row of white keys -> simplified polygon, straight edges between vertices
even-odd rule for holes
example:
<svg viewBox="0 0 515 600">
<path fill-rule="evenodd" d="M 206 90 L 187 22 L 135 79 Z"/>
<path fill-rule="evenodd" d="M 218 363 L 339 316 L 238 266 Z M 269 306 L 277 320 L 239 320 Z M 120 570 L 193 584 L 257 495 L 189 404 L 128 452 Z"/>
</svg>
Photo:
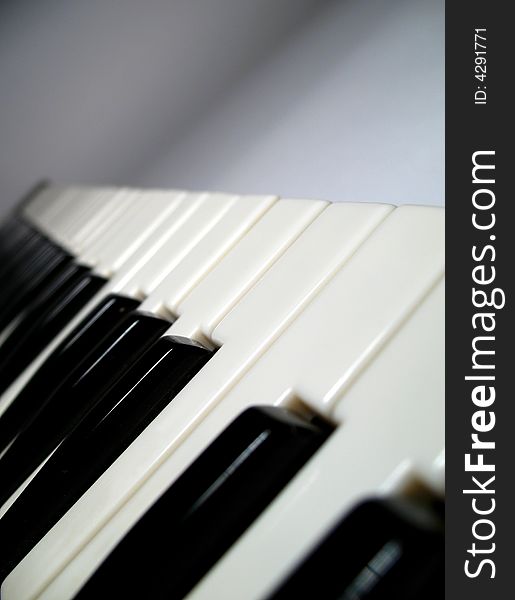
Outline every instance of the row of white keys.
<svg viewBox="0 0 515 600">
<path fill-rule="evenodd" d="M 81 203 L 74 204 L 70 201 L 74 195 L 71 189 L 52 186 L 45 186 L 32 197 L 29 202 L 23 205 L 20 213 L 24 220 L 40 231 L 48 237 L 57 241 L 66 223 L 70 222 Z M 65 224 L 59 223 L 58 219 L 63 219 L 63 213 L 66 215 L 65 220 Z"/>
<path fill-rule="evenodd" d="M 154 236 L 158 228 L 174 221 L 176 212 L 185 194 L 174 192 L 152 191 L 143 193 L 133 190 L 116 193 L 106 200 L 111 208 L 115 209 L 120 204 L 126 209 L 123 218 L 116 218 L 116 226 L 93 237 L 92 243 L 74 258 L 77 263 L 92 268 L 93 274 L 103 277 L 110 278 L 126 264 L 128 268 L 139 258 L 134 256 L 145 242 Z M 80 222 L 81 211 L 76 208 L 72 198 L 79 198 L 78 206 L 87 205 L 92 192 L 72 189 L 62 194 L 58 193 L 58 204 L 64 207 L 73 206 L 73 219 L 68 214 L 67 223 Z M 0 415 L 34 372 L 26 369 L 3 394 L 0 400 Z M 0 338 L 2 342 L 16 326 L 23 315 L 19 314 L 4 330 Z M 65 223 L 61 222 L 59 226 L 54 226 L 53 239 L 58 239 L 66 228 Z M 71 239 L 67 238 L 66 246 L 71 246 Z M 75 319 L 72 323 L 80 322 Z M 49 194 L 55 190 L 48 190 Z M 87 314 L 82 311 L 81 316 Z M 57 346 L 52 344 L 53 349 Z"/>
<path fill-rule="evenodd" d="M 117 190 L 106 188 L 83 188 L 67 187 L 63 188 L 50 186 L 41 190 L 28 204 L 23 207 L 22 214 L 24 219 L 68 251 L 75 251 L 75 234 L 80 241 L 82 228 L 88 229 L 91 225 L 91 221 L 95 222 L 89 211 L 88 218 L 84 213 L 93 209 L 102 215 L 101 224 L 111 224 L 111 214 L 114 219 L 118 210 L 124 210 L 133 199 L 123 190 Z"/>
<path fill-rule="evenodd" d="M 122 268 L 118 274 L 103 287 L 73 321 L 49 347 L 47 351 L 28 370 L 23 381 L 34 372 L 53 349 L 75 326 L 109 294 L 140 298 L 154 286 L 158 287 L 141 308 L 143 311 L 161 315 L 164 297 L 168 293 L 186 293 L 233 247 L 278 199 L 273 196 L 233 196 L 225 194 L 192 194 L 183 195 L 178 209 L 174 214 L 173 224 L 167 221 L 156 231 L 156 235 L 145 243 L 134 256 L 138 258 Z M 0 515 L 4 513 L 23 490 L 35 473 L 32 474 L 1 508 Z M 0 404 L 0 410 L 4 410 L 17 395 L 17 387 L 3 398 Z M 168 285 L 169 276 L 175 286 Z"/>
<path fill-rule="evenodd" d="M 146 270 L 142 277 L 138 278 L 139 293 L 146 299 L 141 306 L 142 311 L 158 313 L 161 309 L 170 314 L 176 315 L 177 302 L 183 299 L 231 250 L 239 242 L 245 237 L 257 223 L 264 219 L 264 216 L 279 199 L 273 196 L 241 196 L 224 214 L 214 227 L 205 230 L 198 239 L 198 243 L 188 244 L 180 259 L 174 262 L 173 269 L 166 268 L 166 276 L 162 275 L 164 271 L 160 266 L 168 257 L 153 256 L 152 269 Z M 193 225 L 190 237 L 195 240 L 199 235 L 199 226 Z M 175 303 L 170 302 L 170 298 L 176 299 Z M 125 287 L 129 289 L 130 283 Z M 259 228 L 264 227 L 260 223 Z M 184 232 L 180 233 L 185 237 Z"/>
<path fill-rule="evenodd" d="M 213 193 L 207 200 L 165 245 L 156 252 L 156 242 L 146 250 L 152 259 L 145 263 L 149 256 L 143 255 L 144 268 L 135 274 L 126 270 L 113 279 L 107 286 L 110 292 L 128 293 L 148 289 L 163 279 L 164 268 L 174 264 L 186 254 L 178 269 L 149 298 L 142 309 L 158 312 L 166 298 L 183 297 L 195 284 L 250 228 L 276 201 L 276 197 L 241 197 L 237 198 Z M 215 306 L 225 314 L 244 290 L 248 288 L 306 226 L 325 206 L 324 202 L 283 200 L 260 221 L 243 242 L 243 250 L 239 245 L 236 253 L 237 261 L 230 260 L 214 279 L 214 283 L 208 283 L 208 289 L 202 288 L 199 297 L 219 298 Z M 98 294 L 88 305 L 79 318 L 97 303 L 102 294 Z M 210 229 L 218 212 L 229 207 L 220 220 Z M 19 494 L 15 494 L 6 504 L 5 510 Z M 187 204 L 191 211 L 192 197 Z M 197 317 L 201 318 L 203 313 L 197 311 Z M 193 247 L 194 251 L 185 254 Z M 52 347 L 59 342 L 61 335 Z"/>
<path fill-rule="evenodd" d="M 190 194 L 182 196 L 179 208 L 174 214 L 173 223 L 164 222 L 153 237 L 142 245 L 129 265 L 125 265 L 87 305 L 73 321 L 25 373 L 23 384 L 30 377 L 63 338 L 92 310 L 109 294 L 140 298 L 157 286 L 144 305 L 139 308 L 143 311 L 161 315 L 165 294 L 185 294 L 197 284 L 202 278 L 249 230 L 278 199 L 273 196 L 233 196 L 225 194 Z M 32 474 L 1 508 L 0 515 L 4 513 L 23 490 L 35 473 Z M 0 411 L 5 410 L 17 395 L 18 388 L 14 388 L 0 401 Z M 167 284 L 170 277 L 172 285 Z"/>
<path fill-rule="evenodd" d="M 85 190 L 77 188 L 64 188 L 57 198 L 61 206 L 57 213 L 53 211 L 43 220 L 43 224 L 48 233 L 54 236 L 63 246 L 73 250 L 75 236 L 80 236 L 83 228 L 89 226 L 96 211 L 101 213 L 105 221 L 109 222 L 110 213 L 116 214 L 116 207 L 120 205 L 124 207 L 128 205 L 130 197 L 122 191 L 106 190 Z"/>
<path fill-rule="evenodd" d="M 52 231 L 46 225 L 47 222 L 52 222 L 52 215 L 57 211 L 67 208 L 71 208 L 72 213 L 77 210 L 71 201 L 71 197 L 77 194 L 65 189 L 60 189 L 53 187 L 44 187 L 27 203 L 23 207 L 21 211 L 21 215 L 24 221 L 46 236 L 54 243 L 58 244 L 61 248 L 67 252 L 72 253 L 71 244 L 68 240 L 63 242 L 62 233 L 64 226 L 55 226 Z M 0 346 L 19 322 L 21 314 L 19 314 L 0 331 Z M 69 214 L 67 222 L 71 222 L 73 215 Z M 89 195 L 90 197 L 97 195 L 91 191 Z M 86 196 L 83 193 L 81 200 L 86 200 Z M 76 205 L 82 205 L 86 202 L 80 201 Z"/>
<path fill-rule="evenodd" d="M 168 202 L 175 207 L 165 220 L 160 223 L 119 270 L 87 304 L 79 313 L 15 381 L 4 393 L 0 401 L 0 414 L 10 405 L 37 370 L 58 346 L 75 328 L 108 294 L 118 294 L 141 298 L 143 283 L 150 273 L 155 281 L 159 275 L 162 277 L 172 270 L 212 227 L 216 225 L 221 218 L 235 203 L 247 205 L 247 212 L 241 214 L 242 221 L 251 225 L 275 201 L 274 197 L 252 198 L 247 201 L 237 197 L 223 194 L 195 194 L 178 193 L 167 196 Z M 197 275 L 202 276 L 204 271 L 199 267 Z M 215 255 L 217 250 L 211 246 L 211 250 Z M 191 285 L 195 284 L 197 280 L 192 280 Z"/>
<path fill-rule="evenodd" d="M 111 272 L 116 270 L 139 244 L 141 238 L 151 234 L 153 229 L 174 210 L 178 193 L 171 191 L 144 191 L 124 189 L 53 188 L 44 189 L 24 210 L 24 216 L 49 237 L 76 255 L 77 261 L 88 266 L 100 265 L 99 270 L 109 276 Z"/>
<path fill-rule="evenodd" d="M 87 208 L 81 214 L 80 218 L 75 218 L 64 232 L 65 239 L 74 254 L 78 255 L 86 250 L 91 246 L 102 236 L 110 234 L 112 236 L 116 235 L 120 216 L 140 201 L 137 194 L 132 193 L 128 190 L 119 190 L 99 189 L 92 193 L 88 190 L 78 190 L 77 194 L 84 202 Z"/>
<path fill-rule="evenodd" d="M 81 499 L 21 564 L 11 578 L 19 597 L 35 597 L 114 514 L 116 518 L 86 547 L 89 562 L 87 568 L 82 562 L 80 573 L 85 574 L 96 565 L 148 504 L 129 506 L 130 512 L 117 511 L 201 417 L 217 404 L 243 373 L 273 341 L 366 239 L 392 209 L 387 205 L 331 205 L 322 212 L 242 300 L 230 314 L 241 314 L 242 322 L 230 339 L 218 340 L 224 344 L 201 371 L 124 454 Z M 230 282 L 239 261 L 240 277 L 249 278 L 248 266 L 256 262 L 256 248 L 271 241 L 275 225 L 266 230 L 264 224 L 280 204 L 293 210 L 295 204 L 280 200 L 234 249 L 179 306 L 179 317 L 169 332 L 207 337 L 214 324 L 214 317 L 220 313 L 216 295 L 222 292 L 229 298 L 241 297 L 241 282 Z M 18 587 L 27 573 L 31 573 L 31 585 L 23 590 Z M 203 318 L 199 311 L 198 300 L 203 297 L 208 308 Z M 274 309 L 270 313 L 270 292 L 275 296 Z M 283 220 L 291 226 L 292 216 Z M 124 521 L 121 526 L 117 520 L 120 515 Z M 200 317 L 196 324 L 193 315 Z M 247 319 L 250 309 L 251 319 Z"/>
<path fill-rule="evenodd" d="M 61 189 L 50 187 L 42 190 L 23 210 L 25 220 L 42 232 L 51 240 L 72 255 L 76 263 L 90 267 L 95 265 L 86 259 L 87 245 L 83 252 L 76 252 L 73 235 L 66 232 L 75 227 L 77 235 L 91 224 L 91 219 L 86 218 L 83 212 L 91 203 L 95 205 L 104 205 L 110 212 L 100 211 L 104 216 L 104 225 L 111 226 L 107 231 L 103 228 L 97 228 L 90 232 L 89 243 L 93 248 L 99 241 L 105 240 L 107 243 L 117 235 L 125 236 L 124 232 L 115 227 L 111 220 L 117 218 L 117 211 L 120 207 L 126 211 L 132 205 L 132 219 L 137 219 L 135 212 L 138 208 L 135 204 L 137 197 L 135 192 L 90 189 L 68 188 Z M 101 272 L 94 272 L 103 276 L 112 271 L 112 260 L 118 258 L 112 250 L 102 257 Z M 0 344 L 7 339 L 23 317 L 23 313 L 19 313 L 3 330 L 0 335 Z"/>
<path fill-rule="evenodd" d="M 160 191 L 156 191 L 140 193 L 133 191 L 128 193 L 136 200 L 117 220 L 116 227 L 116 235 L 111 235 L 108 231 L 87 248 L 81 255 L 80 262 L 89 266 L 95 267 L 95 271 L 106 277 L 110 277 L 117 272 L 120 268 L 147 239 L 151 238 L 159 225 L 171 217 L 177 208 L 180 195 Z"/>
<path fill-rule="evenodd" d="M 164 307 L 168 315 L 171 309 L 168 298 L 182 298 L 227 251 L 233 246 L 278 198 L 272 196 L 256 197 L 239 197 L 220 194 L 202 195 L 188 194 L 181 205 L 183 215 L 173 214 L 174 224 L 163 223 L 162 234 L 141 247 L 136 260 L 133 260 L 96 295 L 70 324 L 11 386 L 4 394 L 0 404 L 0 411 L 5 410 L 41 364 L 65 337 L 98 303 L 107 293 L 116 293 L 144 298 L 149 294 L 148 302 L 141 309 L 158 313 Z M 270 215 L 266 215 L 256 231 L 246 237 L 244 251 L 238 250 L 235 257 L 226 261 L 221 274 L 215 275 L 215 288 L 207 290 L 208 298 L 218 298 L 218 309 L 227 312 L 241 294 L 248 289 L 267 267 L 285 248 L 326 203 L 316 201 L 302 201 L 282 200 Z M 202 317 L 208 308 L 204 300 L 205 286 L 197 296 L 195 320 Z M 191 256 L 187 255 L 210 230 L 217 226 Z M 247 271 L 238 280 L 239 266 Z M 174 275 L 169 282 L 163 280 L 171 271 Z M 174 274 L 173 270 L 179 263 L 181 268 Z M 179 262 L 187 256 L 188 260 L 183 265 Z M 152 293 L 162 281 L 162 286 Z"/>
</svg>

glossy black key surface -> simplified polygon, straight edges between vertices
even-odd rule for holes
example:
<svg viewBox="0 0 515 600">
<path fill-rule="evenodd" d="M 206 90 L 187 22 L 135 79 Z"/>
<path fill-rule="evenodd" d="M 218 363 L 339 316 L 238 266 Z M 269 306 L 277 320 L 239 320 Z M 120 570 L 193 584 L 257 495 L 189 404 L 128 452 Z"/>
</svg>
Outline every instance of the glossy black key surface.
<svg viewBox="0 0 515 600">
<path fill-rule="evenodd" d="M 59 292 L 40 307 L 35 307 L 27 317 L 19 326 L 21 331 L 17 333 L 17 328 L 13 331 L 3 345 L 5 351 L 0 358 L 0 392 L 4 391 L 28 365 L 53 339 L 102 287 L 106 283 L 105 279 L 92 273 L 87 268 L 81 267 L 66 283 Z"/>
<path fill-rule="evenodd" d="M 23 340 L 30 335 L 32 326 L 40 317 L 52 304 L 58 298 L 66 294 L 70 288 L 76 284 L 84 275 L 89 273 L 89 269 L 74 262 L 70 261 L 50 279 L 44 289 L 40 291 L 17 318 L 18 323 L 8 338 L 6 338 L 0 347 L 0 366 Z"/>
<path fill-rule="evenodd" d="M 111 293 L 95 307 L 52 353 L 36 372 L 14 400 L 0 416 L 0 453 L 13 440 L 23 426 L 27 426 L 36 418 L 48 399 L 59 390 L 66 380 L 109 334 L 121 323 L 128 313 L 137 308 L 140 301 Z"/>
<path fill-rule="evenodd" d="M 9 264 L 9 262 L 15 259 L 19 251 L 38 238 L 43 236 L 22 220 L 15 218 L 11 218 L 0 227 L 0 276 L 4 275 Z"/>
<path fill-rule="evenodd" d="M 4 285 L 6 291 L 10 291 L 25 282 L 35 271 L 39 266 L 43 266 L 59 249 L 48 240 L 37 233 L 33 232 L 22 246 L 16 250 L 7 264 L 5 264 L 1 274 L 3 283 L 2 290 L 2 302 L 4 294 Z"/>
<path fill-rule="evenodd" d="M 33 298 L 40 293 L 49 282 L 72 258 L 68 253 L 57 247 L 50 247 L 40 255 L 36 256 L 11 283 L 2 287 L 0 294 L 0 328 L 4 327 L 19 313 L 24 310 Z"/>
<path fill-rule="evenodd" d="M 0 538 L 4 549 L 0 551 L 1 562 L 5 570 L 14 567 L 115 460 L 203 366 L 213 353 L 200 346 L 182 338 L 163 337 L 138 360 L 127 374 L 96 405 L 71 434 L 60 445 L 0 522 Z"/>
<path fill-rule="evenodd" d="M 327 600 L 433 600 L 444 597 L 444 534 L 443 521 L 432 507 L 421 506 L 419 501 L 398 498 L 387 500 L 370 500 L 361 504 L 340 522 L 329 535 L 301 564 L 269 600 L 287 600 L 291 598 L 318 597 Z"/>
<path fill-rule="evenodd" d="M 328 432 L 311 424 L 282 408 L 249 408 L 233 422 L 192 464 L 156 502 L 122 540 L 76 596 L 80 599 L 106 597 L 169 599 L 182 598 L 260 514 L 325 440 Z"/>
<path fill-rule="evenodd" d="M 0 223 L 0 253 L 4 251 L 8 251 L 12 248 L 13 244 L 16 244 L 19 237 L 23 236 L 28 229 L 29 231 L 29 225 L 16 215 L 12 215 Z"/>
<path fill-rule="evenodd" d="M 15 226 L 4 239 L 1 248 L 3 262 L 0 265 L 0 274 L 3 280 L 7 280 L 11 272 L 15 270 L 23 267 L 23 262 L 28 260 L 46 245 L 51 245 L 50 241 L 38 231 L 26 226 L 15 227 Z"/>
<path fill-rule="evenodd" d="M 97 400 L 128 371 L 139 356 L 171 326 L 169 322 L 152 315 L 135 311 L 125 317 L 122 323 L 109 334 L 68 378 L 54 395 L 48 399 L 37 417 L 27 426 L 23 428 L 0 459 L 0 503 L 4 502 L 63 439 L 82 419 L 89 411 Z"/>
</svg>

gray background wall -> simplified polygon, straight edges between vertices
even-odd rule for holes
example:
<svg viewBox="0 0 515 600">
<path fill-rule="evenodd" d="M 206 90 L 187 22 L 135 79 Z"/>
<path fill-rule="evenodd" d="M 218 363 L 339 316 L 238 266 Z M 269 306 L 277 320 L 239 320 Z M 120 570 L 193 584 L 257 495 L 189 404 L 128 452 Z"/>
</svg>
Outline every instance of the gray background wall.
<svg viewBox="0 0 515 600">
<path fill-rule="evenodd" d="M 0 211 L 4 211 L 39 178 L 51 178 L 61 182 L 176 187 L 256 193 L 261 192 L 329 199 L 444 204 L 444 29 L 443 0 L 173 0 L 121 0 L 80 2 L 20 0 L 0 4 Z"/>
</svg>

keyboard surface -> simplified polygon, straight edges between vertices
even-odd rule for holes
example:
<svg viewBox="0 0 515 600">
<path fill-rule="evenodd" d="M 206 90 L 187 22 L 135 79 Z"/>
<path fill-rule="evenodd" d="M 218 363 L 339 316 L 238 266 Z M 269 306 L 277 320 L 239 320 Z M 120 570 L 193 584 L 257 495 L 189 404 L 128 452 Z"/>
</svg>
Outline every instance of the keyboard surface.
<svg viewBox="0 0 515 600">
<path fill-rule="evenodd" d="M 2 600 L 116 597 L 274 599 L 317 593 L 322 598 L 436 598 L 442 588 L 444 469 L 444 209 L 432 207 L 353 203 L 201 192 L 46 186 L 38 187 L 0 228 L 0 251 L 3 288 L 0 293 L 0 571 Z"/>
</svg>

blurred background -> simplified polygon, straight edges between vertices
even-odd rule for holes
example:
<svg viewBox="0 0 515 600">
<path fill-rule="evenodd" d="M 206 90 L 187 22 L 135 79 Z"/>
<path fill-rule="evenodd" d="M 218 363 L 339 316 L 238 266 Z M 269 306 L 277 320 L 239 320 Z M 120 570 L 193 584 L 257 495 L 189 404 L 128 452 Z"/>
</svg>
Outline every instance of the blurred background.
<svg viewBox="0 0 515 600">
<path fill-rule="evenodd" d="M 0 5 L 0 213 L 12 206 L 36 181 L 46 177 L 61 183 L 105 184 L 204 189 L 246 193 L 267 193 L 341 201 L 444 204 L 444 0 L 121 0 L 74 2 L 62 0 L 4 0 Z"/>
</svg>

